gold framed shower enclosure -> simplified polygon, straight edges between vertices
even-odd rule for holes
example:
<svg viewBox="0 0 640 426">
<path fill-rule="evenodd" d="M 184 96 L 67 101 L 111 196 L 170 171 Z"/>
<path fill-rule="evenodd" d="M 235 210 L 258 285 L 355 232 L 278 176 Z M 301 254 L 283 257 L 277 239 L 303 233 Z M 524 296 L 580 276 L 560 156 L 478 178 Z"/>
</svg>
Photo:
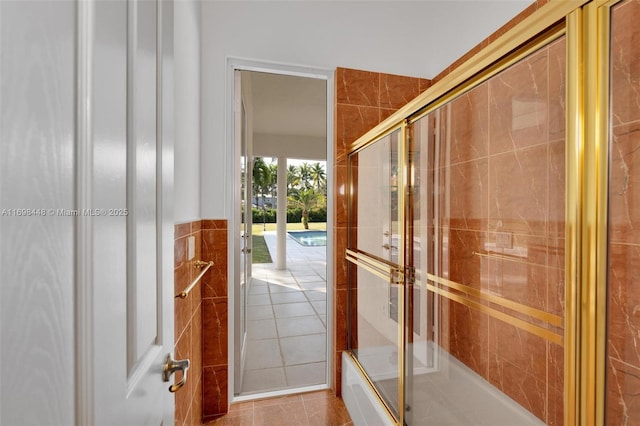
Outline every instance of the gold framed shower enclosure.
<svg viewBox="0 0 640 426">
<path fill-rule="evenodd" d="M 605 422 L 607 311 L 608 194 L 609 180 L 611 10 L 618 4 L 633 0 L 550 0 L 408 104 L 354 142 L 349 149 L 348 187 L 349 207 L 348 249 L 345 258 L 353 271 L 364 266 L 397 288 L 397 369 L 397 395 L 383 391 L 361 360 L 357 351 L 358 294 L 367 284 L 356 272 L 350 273 L 349 302 L 349 326 L 351 356 L 386 409 L 390 419 L 397 424 L 410 424 L 407 388 L 413 379 L 410 370 L 413 359 L 407 348 L 413 348 L 415 307 L 424 298 L 432 309 L 456 309 L 437 304 L 439 300 L 465 307 L 466 312 L 480 312 L 496 331 L 505 323 L 547 342 L 547 372 L 558 365 L 556 354 L 561 350 L 561 422 L 566 425 L 599 425 Z M 490 284 L 479 286 L 451 279 L 450 270 L 443 274 L 433 273 L 426 264 L 416 267 L 413 217 L 417 167 L 416 126 L 433 121 L 423 133 L 438 132 L 437 126 L 452 117 L 444 117 L 444 107 L 485 87 L 492 78 L 528 60 L 546 55 L 550 64 L 551 50 L 560 45 L 564 55 L 560 60 L 564 75 L 563 135 L 561 143 L 545 148 L 548 153 L 561 146 L 563 162 L 563 224 L 549 234 L 562 244 L 557 254 L 545 245 L 548 271 L 561 271 L 561 276 L 552 278 L 564 282 L 562 310 L 546 309 L 496 293 Z M 375 250 L 360 249 L 358 232 L 359 160 L 358 155 L 390 135 L 397 137 L 397 144 L 388 155 L 397 165 L 396 175 L 388 179 L 385 188 L 397 184 L 397 192 L 387 198 L 397 204 L 397 216 L 387 232 L 396 238 L 388 246 L 397 248 L 397 257 L 382 258 Z M 530 257 L 509 254 L 509 250 L 487 250 L 487 241 L 494 237 L 501 241 L 490 241 L 507 248 L 518 233 L 503 233 L 491 227 L 492 237 L 482 236 L 484 245 L 471 252 L 473 262 L 489 269 L 505 264 L 523 264 L 527 271 L 535 270 Z M 513 100 L 513 108 L 526 111 L 520 115 L 540 113 L 541 103 Z M 552 424 L 551 399 L 547 390 L 543 420 Z M 437 330 L 438 312 L 419 312 L 433 317 L 426 323 Z M 430 190 L 439 191 L 438 172 L 428 171 L 434 175 Z M 492 336 L 487 336 L 488 345 L 499 345 Z M 395 408 L 391 406 L 389 394 L 398 399 Z M 549 266 L 554 258 L 562 260 L 562 265 Z M 443 179 L 452 171 L 441 166 Z M 439 233 L 438 226 L 431 226 L 427 231 Z M 422 257 L 431 248 L 420 246 Z M 491 366 L 481 366 L 491 377 Z M 427 155 L 452 155 L 435 151 Z M 553 78 L 553 72 L 547 71 L 547 78 Z M 511 122 L 512 130 L 520 125 Z M 438 244 L 436 236 L 431 243 Z"/>
</svg>

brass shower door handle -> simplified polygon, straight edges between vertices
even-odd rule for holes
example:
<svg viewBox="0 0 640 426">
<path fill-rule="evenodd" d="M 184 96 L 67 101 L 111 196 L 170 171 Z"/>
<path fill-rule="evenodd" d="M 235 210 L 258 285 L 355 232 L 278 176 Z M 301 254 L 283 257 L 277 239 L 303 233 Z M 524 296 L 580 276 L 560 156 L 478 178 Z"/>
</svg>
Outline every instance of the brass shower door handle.
<svg viewBox="0 0 640 426">
<path fill-rule="evenodd" d="M 162 377 L 164 382 L 168 382 L 175 371 L 182 371 L 182 377 L 180 381 L 174 384 L 169 387 L 169 391 L 173 393 L 177 391 L 182 388 L 185 383 L 187 379 L 187 373 L 190 366 L 190 359 L 178 360 L 173 360 L 173 354 L 169 353 L 165 359 L 165 363 L 163 369 L 163 373 Z"/>
</svg>

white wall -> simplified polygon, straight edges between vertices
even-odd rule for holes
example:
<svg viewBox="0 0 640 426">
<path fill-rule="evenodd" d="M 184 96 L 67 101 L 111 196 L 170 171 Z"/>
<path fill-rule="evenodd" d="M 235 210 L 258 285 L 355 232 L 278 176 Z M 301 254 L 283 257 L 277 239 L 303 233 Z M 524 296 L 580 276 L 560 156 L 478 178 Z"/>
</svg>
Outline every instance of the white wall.
<svg viewBox="0 0 640 426">
<path fill-rule="evenodd" d="M 202 76 L 202 128 L 201 212 L 203 217 L 226 217 L 230 211 L 228 189 L 231 184 L 227 169 L 228 150 L 225 127 L 226 101 L 226 62 L 228 57 L 242 58 L 323 68 L 344 67 L 420 77 L 431 78 L 531 3 L 531 0 L 461 0 L 457 1 L 342 1 L 338 2 L 320 1 L 207 1 L 202 4 L 202 38 L 201 42 Z"/>
<path fill-rule="evenodd" d="M 176 223 L 201 219 L 200 210 L 200 24 L 201 2 L 197 0 L 181 0 L 174 3 L 175 73 L 175 159 L 174 190 L 175 207 L 174 214 Z"/>
</svg>

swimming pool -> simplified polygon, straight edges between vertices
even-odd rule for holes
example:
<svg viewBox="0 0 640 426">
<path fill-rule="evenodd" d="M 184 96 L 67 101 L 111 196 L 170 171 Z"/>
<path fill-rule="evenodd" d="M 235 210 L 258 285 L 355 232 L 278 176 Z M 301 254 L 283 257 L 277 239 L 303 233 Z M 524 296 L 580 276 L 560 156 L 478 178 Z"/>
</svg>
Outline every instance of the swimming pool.
<svg viewBox="0 0 640 426">
<path fill-rule="evenodd" d="M 326 231 L 320 231 L 314 230 L 312 231 L 289 231 L 288 234 L 295 240 L 300 244 L 304 246 L 326 246 Z"/>
</svg>

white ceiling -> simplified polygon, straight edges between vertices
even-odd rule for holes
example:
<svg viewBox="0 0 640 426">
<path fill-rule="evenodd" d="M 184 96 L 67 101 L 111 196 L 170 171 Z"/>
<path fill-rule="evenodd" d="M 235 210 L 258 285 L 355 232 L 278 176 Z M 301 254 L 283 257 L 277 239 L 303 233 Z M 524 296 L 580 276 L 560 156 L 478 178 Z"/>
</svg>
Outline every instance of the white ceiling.
<svg viewBox="0 0 640 426">
<path fill-rule="evenodd" d="M 244 72 L 242 77 L 243 83 L 248 82 L 250 86 L 251 102 L 253 113 L 253 127 L 254 133 L 261 133 L 281 135 L 300 135 L 325 138 L 326 132 L 326 80 L 256 72 Z"/>
<path fill-rule="evenodd" d="M 242 27 L 249 31 L 233 31 L 233 46 L 228 53 L 240 52 L 240 45 L 252 52 L 247 56 L 260 57 L 267 52 L 290 63 L 305 63 L 300 54 L 311 51 L 315 60 L 330 63 L 330 58 L 338 61 L 338 66 L 394 74 L 431 78 L 534 0 L 469 0 L 359 1 L 334 0 L 316 1 L 265 1 L 213 2 L 225 18 L 223 26 L 241 16 Z M 271 145 L 278 138 L 255 138 L 255 134 L 263 134 L 325 138 L 326 126 L 326 84 L 325 80 L 255 72 L 243 72 L 243 85 L 250 85 L 249 102 L 252 106 L 254 140 L 258 146 L 267 139 Z M 301 144 L 315 143 L 300 137 Z M 270 152 L 267 148 L 261 147 L 263 152 Z"/>
</svg>

